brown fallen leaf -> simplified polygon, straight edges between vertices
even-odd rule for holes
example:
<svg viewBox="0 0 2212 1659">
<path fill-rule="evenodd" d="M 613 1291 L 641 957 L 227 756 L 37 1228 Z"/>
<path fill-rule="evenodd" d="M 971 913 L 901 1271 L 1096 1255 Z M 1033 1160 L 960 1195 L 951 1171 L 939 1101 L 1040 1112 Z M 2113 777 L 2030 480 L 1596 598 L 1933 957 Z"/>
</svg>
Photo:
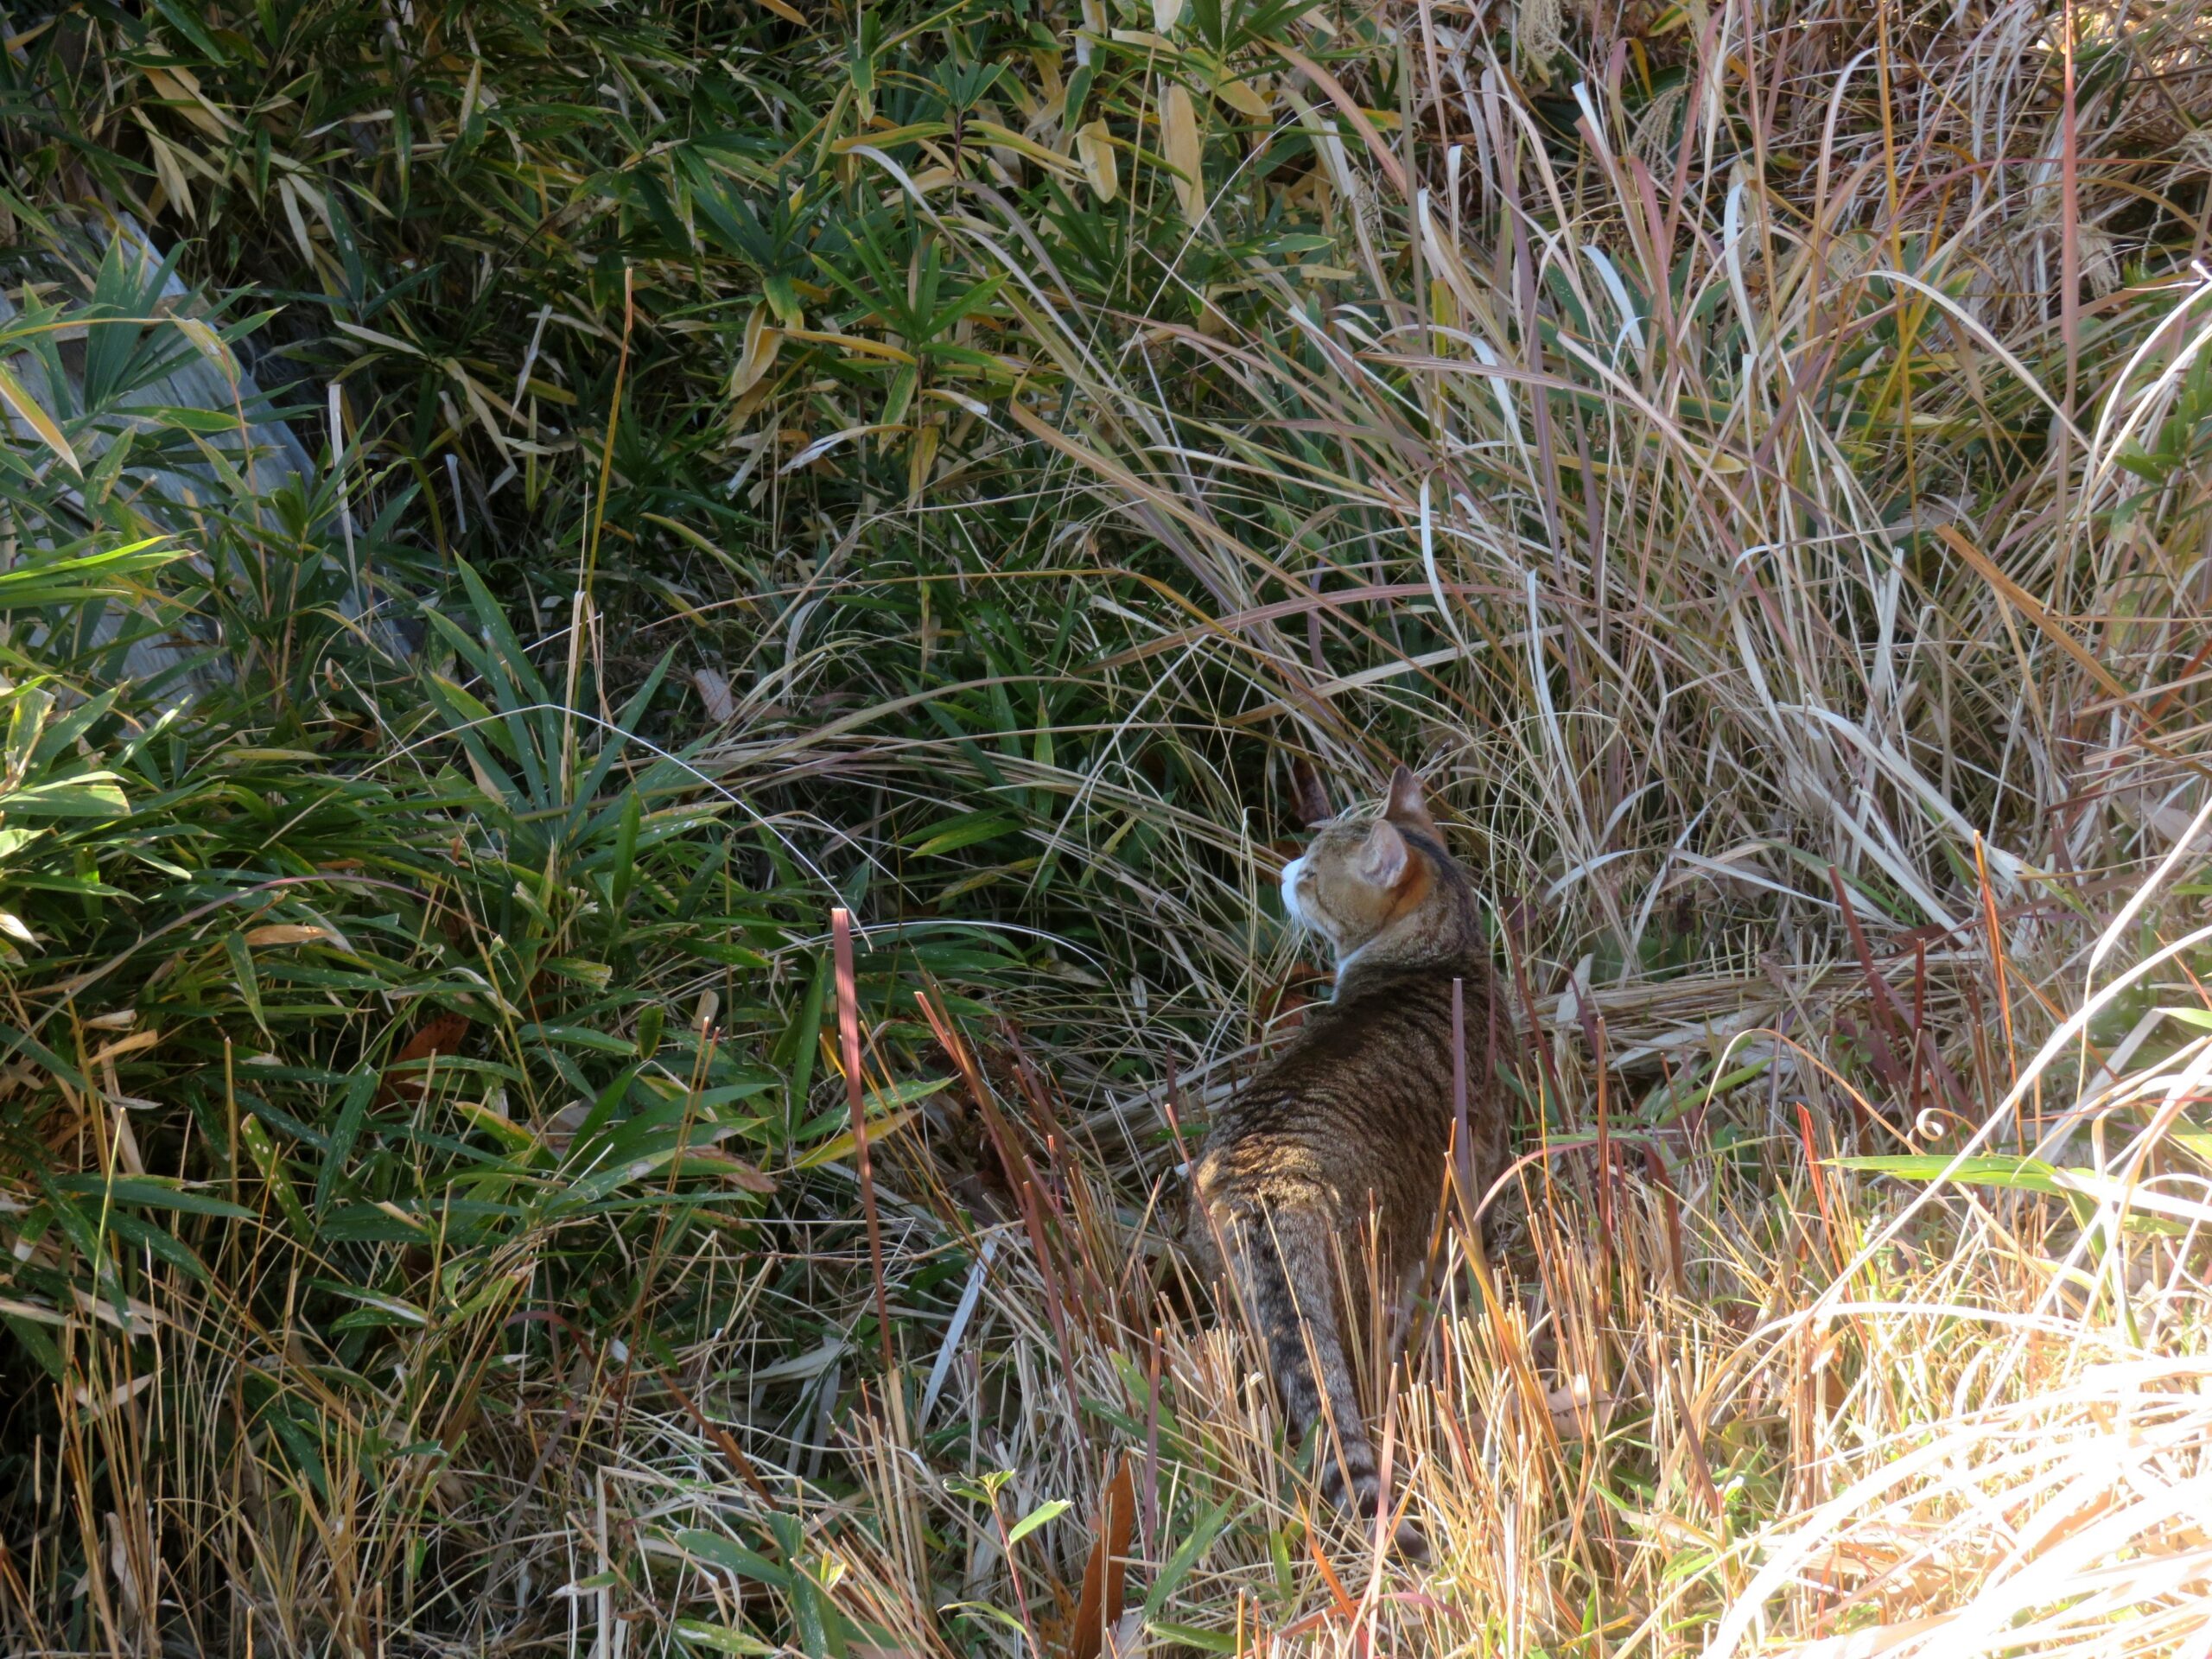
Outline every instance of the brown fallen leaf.
<svg viewBox="0 0 2212 1659">
<path fill-rule="evenodd" d="M 694 1147 L 684 1149 L 678 1160 L 680 1173 L 692 1173 L 696 1166 L 702 1166 L 725 1181 L 741 1190 L 759 1194 L 772 1193 L 778 1185 L 774 1179 L 746 1160 L 715 1147 Z"/>
<path fill-rule="evenodd" d="M 736 705 L 728 680 L 713 668 L 702 667 L 693 671 L 693 682 L 710 721 L 717 726 L 734 719 Z"/>
<path fill-rule="evenodd" d="M 1306 755 L 1294 755 L 1291 760 L 1292 809 L 1298 822 L 1310 829 L 1335 816 L 1325 786 L 1314 763 Z"/>
<path fill-rule="evenodd" d="M 1128 1458 L 1125 1455 L 1116 1468 L 1104 1496 L 1070 1640 L 1069 1659 L 1099 1659 L 1108 1632 L 1122 1617 L 1126 1562 L 1135 1517 L 1134 1493 Z"/>
<path fill-rule="evenodd" d="M 377 1104 L 393 1104 L 406 1096 L 419 1096 L 424 1084 L 419 1077 L 395 1077 L 395 1071 L 437 1054 L 454 1052 L 467 1032 L 469 1021 L 459 1014 L 446 1013 L 433 1019 L 416 1030 L 400 1048 L 383 1071 Z"/>
</svg>

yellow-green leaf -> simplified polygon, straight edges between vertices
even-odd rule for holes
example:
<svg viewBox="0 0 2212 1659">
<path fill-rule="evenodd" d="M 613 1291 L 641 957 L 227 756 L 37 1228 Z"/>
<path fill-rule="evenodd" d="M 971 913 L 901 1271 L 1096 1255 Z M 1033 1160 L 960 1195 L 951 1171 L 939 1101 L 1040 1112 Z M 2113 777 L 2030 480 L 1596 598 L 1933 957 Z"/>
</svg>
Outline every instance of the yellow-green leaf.
<svg viewBox="0 0 2212 1659">
<path fill-rule="evenodd" d="M 81 477 L 83 472 L 68 441 L 47 411 L 35 399 L 4 364 L 0 362 L 0 395 L 16 416 L 22 418 L 69 468 Z"/>
<path fill-rule="evenodd" d="M 1215 89 L 1218 97 L 1237 112 L 1256 121 L 1268 120 L 1272 106 L 1264 80 L 1255 80 L 1225 79 Z"/>
</svg>

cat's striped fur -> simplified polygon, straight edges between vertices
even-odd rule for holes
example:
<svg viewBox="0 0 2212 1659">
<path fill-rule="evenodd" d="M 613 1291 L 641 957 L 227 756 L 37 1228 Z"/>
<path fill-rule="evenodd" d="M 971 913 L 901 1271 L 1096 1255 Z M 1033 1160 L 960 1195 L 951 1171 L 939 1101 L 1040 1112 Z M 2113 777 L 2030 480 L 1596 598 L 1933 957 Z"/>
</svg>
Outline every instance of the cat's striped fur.
<svg viewBox="0 0 2212 1659">
<path fill-rule="evenodd" d="M 1401 1338 L 1408 1280 L 1425 1262 L 1443 1181 L 1453 1113 L 1452 980 L 1462 981 L 1473 1174 L 1478 1195 L 1495 1179 L 1506 1160 L 1507 1115 L 1486 1066 L 1492 975 L 1472 880 L 1446 849 L 1412 774 L 1400 766 L 1381 818 L 1332 820 L 1284 874 L 1285 904 L 1294 919 L 1323 935 L 1336 953 L 1337 979 L 1332 1001 L 1310 1008 L 1297 1037 L 1217 1116 L 1193 1171 L 1187 1245 L 1202 1267 L 1232 1277 L 1234 1289 L 1263 1341 L 1281 1402 L 1295 1432 L 1319 1433 L 1315 1463 L 1325 1496 L 1357 1516 L 1373 1516 L 1379 1493 L 1377 1461 L 1358 1397 L 1347 1338 L 1372 1314 L 1370 1283 L 1389 1300 L 1392 1344 Z M 1408 1522 L 1396 1529 L 1402 1553 L 1426 1553 L 1419 1530 Z"/>
</svg>

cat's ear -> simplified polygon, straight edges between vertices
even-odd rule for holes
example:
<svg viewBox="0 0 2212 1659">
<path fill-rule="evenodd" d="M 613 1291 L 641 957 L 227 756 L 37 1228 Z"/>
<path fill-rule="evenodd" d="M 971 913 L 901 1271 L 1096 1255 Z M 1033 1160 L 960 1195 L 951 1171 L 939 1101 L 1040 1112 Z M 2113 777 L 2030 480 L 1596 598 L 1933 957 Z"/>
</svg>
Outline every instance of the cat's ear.
<svg viewBox="0 0 2212 1659">
<path fill-rule="evenodd" d="M 1361 850 L 1357 868 L 1360 877 L 1375 886 L 1388 888 L 1395 887 L 1405 871 L 1409 855 L 1408 845 L 1396 827 L 1387 819 L 1376 821 Z"/>
<path fill-rule="evenodd" d="M 1393 771 L 1383 812 L 1384 821 L 1439 839 L 1439 830 L 1427 807 L 1425 793 L 1417 776 L 1402 763 Z"/>
<path fill-rule="evenodd" d="M 1325 787 L 1316 767 L 1306 755 L 1293 756 L 1290 767 L 1293 810 L 1300 823 L 1312 829 L 1335 817 Z"/>
</svg>

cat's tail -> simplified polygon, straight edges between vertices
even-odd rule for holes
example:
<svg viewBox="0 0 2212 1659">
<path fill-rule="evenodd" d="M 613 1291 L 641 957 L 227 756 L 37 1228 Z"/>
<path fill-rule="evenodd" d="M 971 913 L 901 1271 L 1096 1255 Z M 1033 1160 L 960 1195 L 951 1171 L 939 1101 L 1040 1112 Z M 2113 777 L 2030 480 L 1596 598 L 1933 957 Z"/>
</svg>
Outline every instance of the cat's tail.
<svg viewBox="0 0 2212 1659">
<path fill-rule="evenodd" d="M 1338 1254 L 1341 1243 L 1322 1211 L 1281 1208 L 1253 1218 L 1244 1236 L 1230 1243 L 1249 1312 L 1266 1344 L 1270 1369 L 1292 1427 L 1310 1438 L 1323 1497 L 1358 1520 L 1372 1521 L 1382 1496 L 1377 1459 L 1366 1427 L 1340 1325 Z M 1427 1560 L 1427 1541 L 1412 1521 L 1402 1521 L 1395 1530 L 1399 1554 L 1412 1560 Z"/>
</svg>

